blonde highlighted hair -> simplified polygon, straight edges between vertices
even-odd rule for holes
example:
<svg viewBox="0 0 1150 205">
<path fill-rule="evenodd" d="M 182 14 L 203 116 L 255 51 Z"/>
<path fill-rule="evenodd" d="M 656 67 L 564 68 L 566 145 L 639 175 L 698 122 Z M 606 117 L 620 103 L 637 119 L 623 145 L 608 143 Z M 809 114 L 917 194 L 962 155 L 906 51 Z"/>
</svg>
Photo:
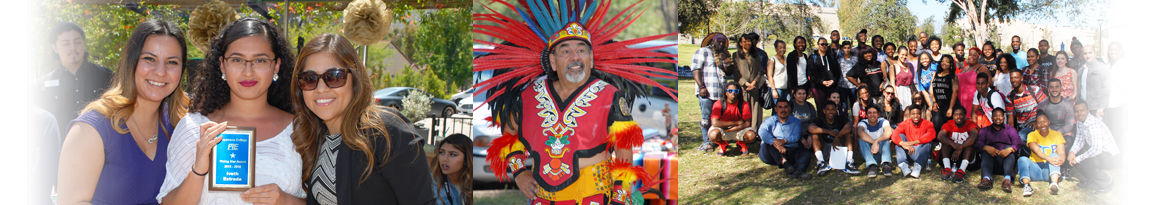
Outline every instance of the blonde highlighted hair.
<svg viewBox="0 0 1150 205">
<path fill-rule="evenodd" d="M 161 20 L 149 20 L 139 24 L 125 43 L 121 59 L 118 64 L 118 68 L 110 83 L 110 87 L 103 93 L 101 97 L 89 103 L 82 109 L 81 114 L 91 111 L 96 111 L 108 117 L 111 121 L 112 126 L 118 133 L 125 134 L 129 132 L 124 124 L 126 120 L 135 110 L 137 94 L 135 83 L 135 71 L 146 39 L 155 36 L 170 36 L 176 38 L 181 50 L 181 76 L 187 68 L 187 49 L 182 31 L 173 23 Z M 169 122 L 174 125 L 186 114 L 189 97 L 182 92 L 186 88 L 182 77 L 176 90 L 162 100 L 164 106 L 160 108 L 166 113 Z M 170 130 L 162 130 L 164 136 L 171 138 Z"/>
</svg>

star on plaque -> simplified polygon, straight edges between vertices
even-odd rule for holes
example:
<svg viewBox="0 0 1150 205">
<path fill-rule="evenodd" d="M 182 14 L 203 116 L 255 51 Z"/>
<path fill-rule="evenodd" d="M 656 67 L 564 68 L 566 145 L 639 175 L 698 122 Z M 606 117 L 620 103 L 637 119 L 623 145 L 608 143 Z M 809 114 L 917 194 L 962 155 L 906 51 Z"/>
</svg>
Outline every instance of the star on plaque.
<svg viewBox="0 0 1150 205">
<path fill-rule="evenodd" d="M 233 153 L 229 155 L 232 157 L 230 158 L 235 158 L 235 154 Z"/>
</svg>

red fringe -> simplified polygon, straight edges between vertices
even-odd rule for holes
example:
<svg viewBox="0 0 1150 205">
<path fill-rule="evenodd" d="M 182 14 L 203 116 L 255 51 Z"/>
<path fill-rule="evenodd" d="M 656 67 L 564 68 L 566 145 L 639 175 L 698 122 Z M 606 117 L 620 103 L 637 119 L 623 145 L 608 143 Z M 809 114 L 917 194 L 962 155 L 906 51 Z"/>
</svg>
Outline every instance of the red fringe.
<svg viewBox="0 0 1150 205">
<path fill-rule="evenodd" d="M 665 179 L 657 181 L 654 181 L 652 176 L 647 173 L 641 166 L 634 166 L 629 162 L 621 160 L 613 160 L 607 164 L 607 165 L 613 176 L 611 176 L 617 180 L 623 177 L 624 174 L 633 174 L 637 180 L 642 183 L 636 183 L 640 185 L 638 193 L 642 193 L 649 189 L 651 189 L 658 186 L 658 184 L 670 179 Z M 630 189 L 630 187 L 625 187 L 626 189 Z"/>
<path fill-rule="evenodd" d="M 500 181 L 510 181 L 511 179 L 506 170 L 508 167 L 506 159 L 507 156 L 502 155 L 502 149 L 506 148 L 518 142 L 518 136 L 505 134 L 501 137 L 495 139 L 491 142 L 486 159 L 495 175 Z"/>
<path fill-rule="evenodd" d="M 621 121 L 623 122 L 618 122 L 610 127 L 610 133 L 609 138 L 614 141 L 608 145 L 608 149 L 628 149 L 642 145 L 643 140 L 642 129 L 633 121 Z"/>
</svg>

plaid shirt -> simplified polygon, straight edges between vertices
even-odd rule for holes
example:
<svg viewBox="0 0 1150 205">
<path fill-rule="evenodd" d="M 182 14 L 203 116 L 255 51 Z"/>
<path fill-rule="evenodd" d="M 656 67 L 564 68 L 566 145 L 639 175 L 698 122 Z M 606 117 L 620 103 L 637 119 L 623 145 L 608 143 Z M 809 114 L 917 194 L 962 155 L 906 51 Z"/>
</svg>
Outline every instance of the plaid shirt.
<svg viewBox="0 0 1150 205">
<path fill-rule="evenodd" d="M 704 88 L 710 92 L 708 98 L 712 100 L 721 100 L 721 94 L 724 92 L 723 87 L 723 77 L 725 74 L 723 70 L 716 64 L 714 54 L 710 47 L 702 47 L 693 54 L 691 65 L 692 71 L 702 69 L 702 77 Z M 696 89 L 696 93 L 699 93 L 699 88 L 697 85 Z"/>
<path fill-rule="evenodd" d="M 1077 131 L 1073 146 L 1069 152 L 1077 153 L 1076 160 L 1080 162 L 1084 160 L 1098 155 L 1104 152 L 1114 155 L 1119 154 L 1119 150 L 1111 132 L 1107 126 L 1099 119 L 1089 114 L 1084 121 L 1076 123 Z M 1090 149 L 1080 153 L 1078 151 L 1086 144 L 1090 145 Z"/>
</svg>

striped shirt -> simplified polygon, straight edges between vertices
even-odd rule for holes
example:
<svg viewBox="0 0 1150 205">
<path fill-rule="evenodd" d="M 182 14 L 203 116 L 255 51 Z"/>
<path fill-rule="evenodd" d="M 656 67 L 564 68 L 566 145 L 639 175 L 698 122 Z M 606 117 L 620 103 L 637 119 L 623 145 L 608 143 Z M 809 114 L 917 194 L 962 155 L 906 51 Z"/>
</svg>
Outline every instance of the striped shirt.
<svg viewBox="0 0 1150 205">
<path fill-rule="evenodd" d="M 1036 117 L 1038 104 L 1034 96 L 1030 94 L 1029 90 L 1025 85 L 1018 88 L 1023 90 L 1019 93 L 1011 93 L 1010 98 L 1012 102 L 1013 106 L 1014 117 L 1016 118 L 1016 122 L 1015 127 L 1020 130 L 1030 128 L 1029 123 L 1034 122 Z"/>
<path fill-rule="evenodd" d="M 696 70 L 702 69 L 702 77 L 704 88 L 710 92 L 708 98 L 716 101 L 721 99 L 721 94 L 724 92 L 722 87 L 724 72 L 718 65 L 716 65 L 714 53 L 710 47 L 702 47 L 695 52 L 692 58 L 691 67 L 693 71 Z M 700 88 L 696 86 L 696 93 L 699 93 Z"/>
<path fill-rule="evenodd" d="M 1077 133 L 1075 137 L 1074 143 L 1070 151 L 1077 154 L 1075 159 L 1080 162 L 1084 160 L 1098 155 L 1104 152 L 1112 155 L 1116 155 L 1120 153 L 1119 149 L 1115 142 L 1112 134 L 1108 127 L 1099 119 L 1089 114 L 1084 121 L 1076 123 L 1077 129 Z M 1080 149 L 1087 144 L 1091 147 L 1087 150 L 1080 153 Z"/>
</svg>

